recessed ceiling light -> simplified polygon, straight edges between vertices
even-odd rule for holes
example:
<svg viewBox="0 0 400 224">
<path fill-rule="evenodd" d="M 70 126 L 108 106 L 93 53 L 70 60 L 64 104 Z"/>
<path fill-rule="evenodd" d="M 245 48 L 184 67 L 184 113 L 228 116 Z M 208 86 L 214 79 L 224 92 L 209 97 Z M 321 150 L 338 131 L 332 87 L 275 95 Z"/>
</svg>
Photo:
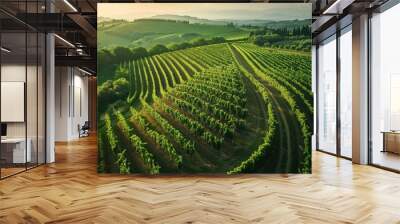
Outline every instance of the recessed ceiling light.
<svg viewBox="0 0 400 224">
<path fill-rule="evenodd" d="M 67 4 L 73 11 L 78 12 L 78 11 L 68 0 L 64 0 L 65 4 Z"/>
<path fill-rule="evenodd" d="M 62 37 L 56 34 L 53 35 L 58 38 L 58 39 L 62 41 L 73 48 L 75 48 L 75 44 L 74 46 L 73 44 Z"/>
<path fill-rule="evenodd" d="M 12 51 L 4 47 L 1 47 L 1 49 L 0 47 L 1 51 L 8 53 L 9 53 Z"/>
<path fill-rule="evenodd" d="M 84 73 L 90 76 L 92 76 L 92 74 L 87 71 L 82 69 L 78 67 L 78 71 L 79 70 Z"/>
<path fill-rule="evenodd" d="M 339 15 L 343 13 L 343 10 L 353 3 L 356 0 L 337 0 L 327 8 L 322 14 L 325 15 L 331 15 L 329 14 L 335 15 Z"/>
</svg>

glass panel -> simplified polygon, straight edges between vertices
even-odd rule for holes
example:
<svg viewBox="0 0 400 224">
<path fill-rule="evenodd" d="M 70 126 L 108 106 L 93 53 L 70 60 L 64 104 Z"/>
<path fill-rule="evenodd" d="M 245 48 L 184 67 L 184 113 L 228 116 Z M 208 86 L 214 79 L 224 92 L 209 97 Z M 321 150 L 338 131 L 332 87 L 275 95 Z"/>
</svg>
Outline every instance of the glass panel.
<svg viewBox="0 0 400 224">
<path fill-rule="evenodd" d="M 27 155 L 30 155 L 30 159 L 29 159 L 27 164 L 28 168 L 33 167 L 37 165 L 38 155 L 38 143 L 37 139 L 38 125 L 38 118 L 37 120 L 38 112 L 37 102 L 38 94 L 38 90 L 37 86 L 38 80 L 38 50 L 37 48 L 38 44 L 38 37 L 37 33 L 33 32 L 27 34 L 28 42 L 28 47 L 27 80 L 27 97 L 26 101 L 27 105 L 27 138 L 28 148 L 26 148 L 32 152 Z"/>
<path fill-rule="evenodd" d="M 28 55 L 27 60 L 27 91 L 26 95 L 27 97 L 26 101 L 27 107 L 27 142 L 28 146 L 26 150 L 31 151 L 30 156 L 31 156 L 30 160 L 27 164 L 28 169 L 29 168 L 37 166 L 38 162 L 38 78 L 39 70 L 38 66 L 39 62 L 39 48 L 38 50 L 39 42 L 39 36 L 37 32 L 32 30 L 28 30 L 27 37 L 27 51 Z M 40 5 L 38 1 L 31 2 L 27 2 L 26 12 L 31 13 L 38 13 L 40 10 Z M 33 21 L 34 20 L 39 17 L 33 17 Z M 36 20 L 31 22 L 37 22 Z"/>
<path fill-rule="evenodd" d="M 318 49 L 318 119 L 318 146 L 320 150 L 326 151 L 332 153 L 336 153 L 336 36 L 333 36 L 320 45 Z"/>
<path fill-rule="evenodd" d="M 38 68 L 38 164 L 42 164 L 45 163 L 45 61 L 46 57 L 45 46 L 45 34 L 39 34 L 39 43 L 38 50 L 39 54 L 38 55 L 39 59 Z"/>
<path fill-rule="evenodd" d="M 1 104 L 2 140 L 0 146 L 0 177 L 2 178 L 16 173 L 45 162 L 45 76 L 44 72 L 45 58 L 45 35 L 32 30 L 22 22 L 16 20 L 1 12 L 0 13 L 0 23 L 1 57 L 0 61 L 1 69 Z M 15 14 L 28 12 L 29 13 L 43 13 L 45 10 L 45 0 L 38 1 L 0 1 L 0 7 Z"/>
<path fill-rule="evenodd" d="M 26 61 L 26 40 L 26 33 L 2 33 L 1 38 L 2 47 L 7 50 L 1 50 L 2 55 L 1 68 L 1 119 L 3 132 L 1 141 L 2 177 L 8 176 L 25 170 L 26 161 L 30 161 L 31 155 L 31 151 L 26 149 L 26 136 L 25 103 L 26 79 L 27 70 Z"/>
<path fill-rule="evenodd" d="M 312 81 L 313 101 L 313 105 L 318 105 L 316 104 L 317 100 L 316 88 L 317 82 L 316 84 L 317 66 L 316 68 L 317 62 L 316 64 L 317 58 L 317 49 L 315 45 L 313 45 L 312 48 Z M 316 150 L 316 139 L 317 121 L 316 117 L 317 113 L 317 106 L 314 106 L 313 109 L 313 126 L 312 145 L 312 150 Z"/>
<path fill-rule="evenodd" d="M 1 97 L 1 89 L 2 91 L 1 85 L 1 81 L 2 63 L 2 59 L 8 52 L 3 48 L 2 39 L 2 34 L 1 30 L 2 26 L 2 22 L 0 19 L 0 125 L 1 127 L 0 128 L 1 138 L 5 138 L 2 136 L 5 136 L 5 124 L 2 123 L 1 118 L 1 106 L 2 102 Z M 3 143 L 2 145 L 0 141 L 0 179 L 4 176 L 3 171 L 7 161 L 6 159 L 5 152 L 3 152 Z M 0 12 L 0 16 L 2 16 L 1 14 Z"/>
<path fill-rule="evenodd" d="M 393 169 L 400 170 L 400 107 L 399 103 L 400 89 L 400 66 L 398 54 L 400 51 L 399 34 L 398 29 L 393 29 L 398 26 L 398 21 L 400 21 L 400 5 L 397 5 L 392 8 L 380 14 L 374 15 L 371 20 L 372 30 L 372 55 L 371 100 L 371 119 L 372 123 L 371 127 L 372 141 L 372 163 Z"/>
<path fill-rule="evenodd" d="M 342 32 L 340 39 L 340 103 L 340 107 L 341 135 L 340 139 L 341 145 L 341 155 L 350 158 L 352 157 L 352 36 L 351 25 L 344 30 Z"/>
</svg>

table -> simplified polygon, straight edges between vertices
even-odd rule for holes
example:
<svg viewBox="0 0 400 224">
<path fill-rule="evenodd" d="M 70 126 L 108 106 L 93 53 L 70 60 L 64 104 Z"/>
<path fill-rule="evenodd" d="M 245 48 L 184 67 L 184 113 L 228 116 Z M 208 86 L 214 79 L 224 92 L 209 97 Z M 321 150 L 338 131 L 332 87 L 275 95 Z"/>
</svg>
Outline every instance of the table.
<svg viewBox="0 0 400 224">
<path fill-rule="evenodd" d="M 382 152 L 389 152 L 393 153 L 400 154 L 400 131 L 387 131 L 383 132 L 380 133 L 383 133 L 383 148 Z"/>
<path fill-rule="evenodd" d="M 1 151 L 2 159 L 6 159 L 6 163 L 11 163 L 18 164 L 22 163 L 31 162 L 31 156 L 32 158 L 31 149 L 32 142 L 30 138 L 24 139 L 26 138 L 4 138 L 6 139 L 1 139 L 1 147 L 2 153 Z M 26 142 L 28 143 L 25 152 L 25 146 Z"/>
</svg>

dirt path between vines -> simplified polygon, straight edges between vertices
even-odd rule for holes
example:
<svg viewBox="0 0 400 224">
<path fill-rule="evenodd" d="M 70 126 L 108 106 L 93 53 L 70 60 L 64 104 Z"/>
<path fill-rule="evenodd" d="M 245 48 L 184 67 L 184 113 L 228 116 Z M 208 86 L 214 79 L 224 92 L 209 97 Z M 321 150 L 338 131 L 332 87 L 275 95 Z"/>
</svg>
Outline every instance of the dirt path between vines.
<svg viewBox="0 0 400 224">
<path fill-rule="evenodd" d="M 281 95 L 279 91 L 260 78 L 256 75 L 253 69 L 245 60 L 238 50 L 234 46 L 230 46 L 235 58 L 240 66 L 251 74 L 266 87 L 270 95 L 275 113 L 277 115 L 279 136 L 276 145 L 279 149 L 277 151 L 276 157 L 274 158 L 275 166 L 275 172 L 280 173 L 298 173 L 299 163 L 300 149 L 299 147 L 302 143 L 300 128 L 295 115 L 291 110 L 290 107 L 286 101 Z M 266 164 L 267 167 L 270 164 Z"/>
</svg>

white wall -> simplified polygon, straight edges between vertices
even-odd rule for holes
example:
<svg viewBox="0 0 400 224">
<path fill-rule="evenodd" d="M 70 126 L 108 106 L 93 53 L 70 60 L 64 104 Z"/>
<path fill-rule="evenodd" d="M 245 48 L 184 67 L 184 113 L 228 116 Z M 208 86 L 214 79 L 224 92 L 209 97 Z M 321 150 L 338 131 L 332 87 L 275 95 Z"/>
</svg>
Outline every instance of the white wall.
<svg viewBox="0 0 400 224">
<path fill-rule="evenodd" d="M 81 72 L 78 69 L 70 67 L 56 67 L 56 76 L 55 107 L 55 124 L 56 128 L 55 137 L 55 141 L 70 141 L 79 137 L 78 124 L 83 125 L 85 121 L 88 121 L 88 78 Z"/>
<path fill-rule="evenodd" d="M 73 91 L 74 96 L 72 96 L 74 100 L 74 108 L 72 108 L 72 114 L 71 127 L 72 125 L 71 135 L 75 137 L 78 137 L 79 133 L 78 132 L 78 127 L 77 129 L 78 124 L 83 125 L 85 121 L 88 121 L 88 80 L 87 76 L 82 76 L 82 72 L 81 74 L 80 72 L 78 76 L 75 72 L 73 85 L 74 85 L 74 93 Z M 76 72 L 77 70 L 74 71 Z"/>
<path fill-rule="evenodd" d="M 55 118 L 55 141 L 68 141 L 69 126 L 68 122 L 69 112 L 69 103 L 68 105 L 69 98 L 68 94 L 69 90 L 70 80 L 69 72 L 69 68 L 65 67 L 56 67 L 55 70 L 55 114 L 54 112 Z"/>
</svg>

